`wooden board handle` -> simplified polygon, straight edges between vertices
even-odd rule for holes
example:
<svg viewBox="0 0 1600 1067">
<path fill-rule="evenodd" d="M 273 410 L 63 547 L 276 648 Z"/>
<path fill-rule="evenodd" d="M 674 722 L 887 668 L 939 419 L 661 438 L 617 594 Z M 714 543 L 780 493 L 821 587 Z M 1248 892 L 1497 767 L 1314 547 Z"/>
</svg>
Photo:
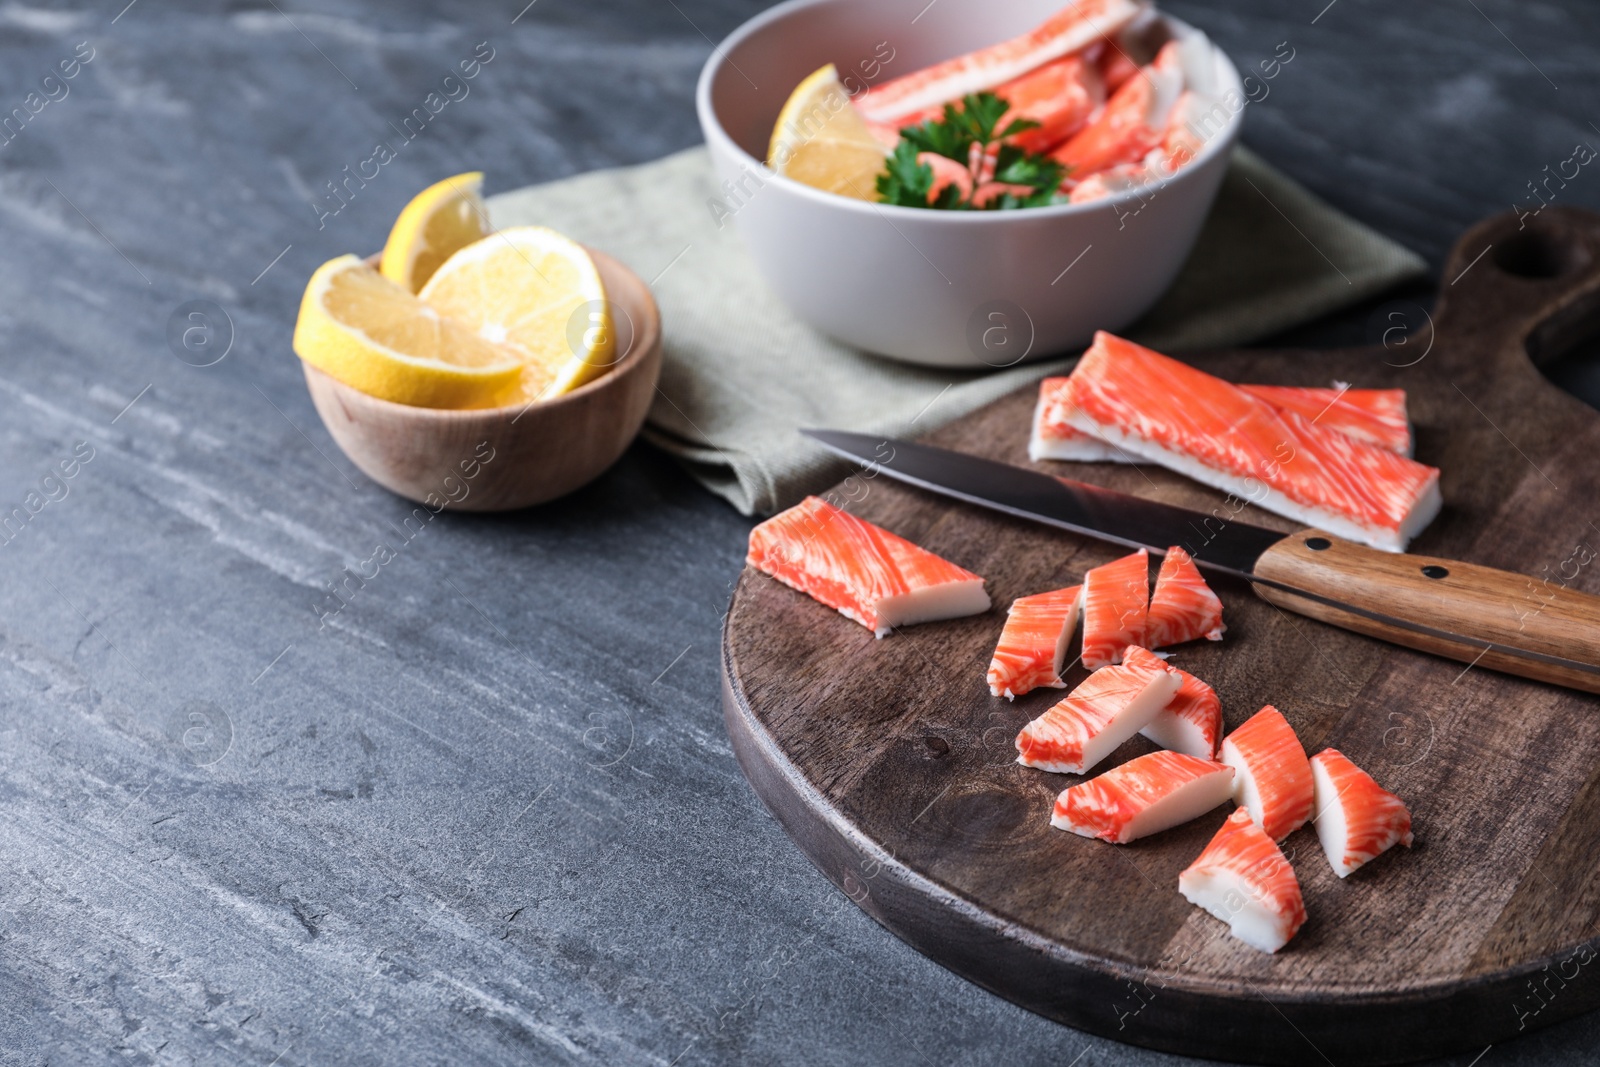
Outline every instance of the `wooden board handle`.
<svg viewBox="0 0 1600 1067">
<path fill-rule="evenodd" d="M 1290 535 L 1263 554 L 1256 564 L 1257 592 L 1264 600 L 1300 614 L 1394 643 L 1483 667 L 1600 694 L 1600 598 L 1569 589 L 1564 585 L 1596 561 L 1596 552 L 1582 545 L 1541 579 L 1452 560 L 1377 551 L 1312 528 Z"/>
</svg>

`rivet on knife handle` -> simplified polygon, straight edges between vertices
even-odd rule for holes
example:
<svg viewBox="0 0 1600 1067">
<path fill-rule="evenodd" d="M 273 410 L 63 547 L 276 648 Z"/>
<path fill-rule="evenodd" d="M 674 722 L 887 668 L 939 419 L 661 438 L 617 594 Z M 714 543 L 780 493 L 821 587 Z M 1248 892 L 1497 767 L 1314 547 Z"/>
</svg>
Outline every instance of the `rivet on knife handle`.
<svg viewBox="0 0 1600 1067">
<path fill-rule="evenodd" d="M 1257 593 L 1268 602 L 1317 620 L 1466 663 L 1600 694 L 1600 598 L 1528 576 L 1450 560 L 1373 550 L 1312 528 L 1288 536 L 1261 555 L 1255 567 Z"/>
</svg>

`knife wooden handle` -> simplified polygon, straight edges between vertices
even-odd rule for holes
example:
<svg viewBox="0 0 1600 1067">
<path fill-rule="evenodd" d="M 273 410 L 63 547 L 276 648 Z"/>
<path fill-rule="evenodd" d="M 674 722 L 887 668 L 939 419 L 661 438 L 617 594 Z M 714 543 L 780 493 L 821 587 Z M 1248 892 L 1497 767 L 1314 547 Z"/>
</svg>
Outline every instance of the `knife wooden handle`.
<svg viewBox="0 0 1600 1067">
<path fill-rule="evenodd" d="M 1564 586 L 1597 559 L 1595 552 L 1581 545 L 1567 560 L 1552 561 L 1543 579 L 1451 560 L 1377 551 L 1311 528 L 1290 535 L 1263 553 L 1255 566 L 1256 593 L 1269 602 L 1302 615 L 1398 644 L 1486 668 L 1600 694 L 1600 598 Z M 1270 581 L 1293 587 L 1293 591 L 1264 583 Z M 1314 597 L 1338 601 L 1331 605 Z"/>
</svg>

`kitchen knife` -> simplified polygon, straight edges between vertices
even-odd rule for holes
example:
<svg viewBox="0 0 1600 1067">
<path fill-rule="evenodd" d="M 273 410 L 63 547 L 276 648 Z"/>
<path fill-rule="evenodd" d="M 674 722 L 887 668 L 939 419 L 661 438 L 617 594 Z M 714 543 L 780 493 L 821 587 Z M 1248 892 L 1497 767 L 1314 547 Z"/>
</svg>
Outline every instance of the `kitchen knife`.
<svg viewBox="0 0 1600 1067">
<path fill-rule="evenodd" d="M 1164 555 L 1169 546 L 1183 546 L 1202 569 L 1247 580 L 1268 603 L 1321 621 L 1394 643 L 1478 666 L 1600 694 L 1600 599 L 1546 580 L 1452 560 L 1378 551 L 1312 528 L 1285 535 L 1237 520 L 1229 506 L 1198 512 L 942 448 L 848 431 L 801 430 L 827 449 L 885 475 L 934 492 L 1089 537 Z"/>
</svg>

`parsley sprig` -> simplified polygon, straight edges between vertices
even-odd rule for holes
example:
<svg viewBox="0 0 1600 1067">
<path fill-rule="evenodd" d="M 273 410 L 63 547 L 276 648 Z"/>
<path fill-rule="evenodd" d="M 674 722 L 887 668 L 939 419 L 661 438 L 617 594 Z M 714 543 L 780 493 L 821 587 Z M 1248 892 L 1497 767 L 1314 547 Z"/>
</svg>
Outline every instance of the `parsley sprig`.
<svg viewBox="0 0 1600 1067">
<path fill-rule="evenodd" d="M 1044 156 L 1033 154 L 1006 140 L 1014 135 L 1038 127 L 1037 121 L 1016 118 L 1002 128 L 1000 123 L 1010 104 L 991 91 L 966 95 L 959 105 L 945 103 L 942 118 L 900 130 L 900 140 L 877 179 L 877 192 L 882 203 L 944 210 L 1007 209 L 1041 206 L 1058 201 L 1058 189 L 1068 168 Z M 933 168 L 917 159 L 924 152 L 946 157 L 966 167 L 970 180 L 968 194 L 954 184 L 945 185 L 935 197 Z M 989 149 L 999 141 L 992 181 L 1032 190 L 1021 194 L 1008 190 L 979 205 L 973 204 Z"/>
</svg>

